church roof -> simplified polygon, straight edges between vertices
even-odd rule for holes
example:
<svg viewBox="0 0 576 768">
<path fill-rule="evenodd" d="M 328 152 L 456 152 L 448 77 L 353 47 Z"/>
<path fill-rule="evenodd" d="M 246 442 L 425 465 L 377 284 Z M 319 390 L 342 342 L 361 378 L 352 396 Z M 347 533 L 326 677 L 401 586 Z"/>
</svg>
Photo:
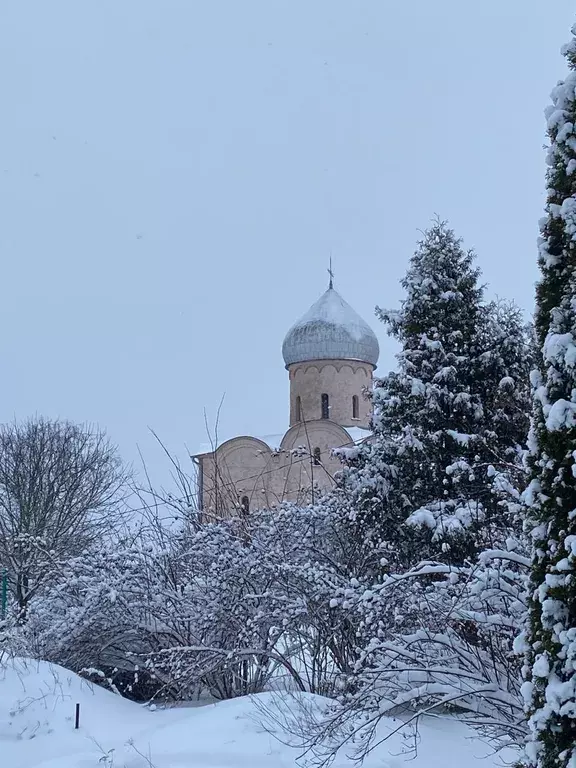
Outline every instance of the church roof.
<svg viewBox="0 0 576 768">
<path fill-rule="evenodd" d="M 376 367 L 379 355 L 379 346 L 377 338 L 371 328 L 339 294 L 332 286 L 310 307 L 306 314 L 290 329 L 284 340 L 282 350 L 286 367 L 294 363 L 325 359 L 350 359 L 370 363 Z"/>
<path fill-rule="evenodd" d="M 198 450 L 191 456 L 199 456 L 212 453 L 219 447 L 231 440 L 238 437 L 248 437 L 250 436 L 234 435 L 218 440 L 217 444 L 213 442 L 205 442 L 199 445 Z M 354 444 L 358 444 L 372 436 L 372 432 L 368 429 L 361 427 L 343 427 L 337 425 L 347 433 Z M 256 436 L 255 439 L 265 443 L 274 452 L 280 451 L 283 440 L 287 433 L 280 433 L 262 436 Z M 334 426 L 335 422 L 328 422 L 330 424 Z M 335 446 L 339 448 L 345 446 Z M 322 424 L 327 423 L 323 421 Z"/>
</svg>

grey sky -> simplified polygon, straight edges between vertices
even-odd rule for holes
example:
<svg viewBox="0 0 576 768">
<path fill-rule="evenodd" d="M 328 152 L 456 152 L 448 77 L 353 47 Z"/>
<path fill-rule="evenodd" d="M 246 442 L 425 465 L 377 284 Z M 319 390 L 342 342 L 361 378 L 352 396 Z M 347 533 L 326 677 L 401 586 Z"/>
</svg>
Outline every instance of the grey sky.
<svg viewBox="0 0 576 768">
<path fill-rule="evenodd" d="M 401 294 L 398 284 L 419 233 L 435 212 L 446 218 L 477 254 L 491 293 L 512 298 L 531 311 L 536 267 L 535 239 L 544 201 L 543 112 L 552 86 L 566 71 L 558 47 L 568 40 L 575 5 L 569 0 L 406 1 L 366 0 L 202 0 L 3 1 L 0 17 L 0 70 L 2 102 L 0 188 L 2 268 L 2 421 L 35 413 L 100 423 L 119 444 L 126 459 L 135 460 L 137 442 L 160 475 L 164 470 L 146 429 L 150 425 L 178 452 L 205 442 L 203 408 L 212 416 L 224 391 L 221 431 L 226 434 L 282 432 L 288 419 L 287 382 L 280 351 L 284 333 L 326 287 L 328 253 L 334 254 L 337 289 L 373 326 L 381 341 L 380 371 L 392 366 L 394 348 L 373 316 L 373 305 L 396 306 Z"/>
</svg>

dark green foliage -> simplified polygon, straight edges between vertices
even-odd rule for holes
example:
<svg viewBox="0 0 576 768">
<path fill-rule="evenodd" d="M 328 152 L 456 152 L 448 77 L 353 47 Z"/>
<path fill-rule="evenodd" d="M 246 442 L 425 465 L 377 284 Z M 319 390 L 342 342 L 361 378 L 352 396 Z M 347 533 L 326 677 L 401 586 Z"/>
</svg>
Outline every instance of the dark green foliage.
<svg viewBox="0 0 576 768">
<path fill-rule="evenodd" d="M 373 441 L 353 456 L 350 469 L 343 475 L 339 492 L 348 496 L 355 528 L 385 560 L 405 566 L 425 558 L 440 558 L 457 563 L 475 555 L 479 548 L 493 543 L 491 537 L 502 511 L 501 499 L 520 476 L 521 445 L 527 432 L 529 402 L 528 381 L 529 355 L 526 332 L 518 309 L 503 303 L 485 304 L 473 253 L 465 250 L 450 228 L 438 219 L 423 235 L 402 284 L 407 294 L 399 311 L 376 310 L 390 332 L 401 344 L 398 369 L 377 382 L 374 394 Z"/>
<path fill-rule="evenodd" d="M 539 768 L 566 768 L 573 765 L 576 758 L 576 680 L 574 669 L 576 658 L 576 464 L 576 344 L 576 245 L 574 238 L 576 231 L 576 135 L 574 131 L 576 116 L 576 41 L 572 41 L 564 50 L 570 70 L 565 81 L 555 88 L 552 95 L 553 104 L 547 111 L 549 138 L 547 185 L 547 216 L 541 225 L 540 258 L 541 278 L 537 288 L 536 335 L 539 349 L 538 374 L 534 377 L 535 397 L 529 461 L 532 477 L 529 493 L 534 554 L 530 588 L 531 601 L 526 638 L 527 655 L 525 692 L 530 719 L 531 737 L 527 751 L 530 764 Z"/>
</svg>

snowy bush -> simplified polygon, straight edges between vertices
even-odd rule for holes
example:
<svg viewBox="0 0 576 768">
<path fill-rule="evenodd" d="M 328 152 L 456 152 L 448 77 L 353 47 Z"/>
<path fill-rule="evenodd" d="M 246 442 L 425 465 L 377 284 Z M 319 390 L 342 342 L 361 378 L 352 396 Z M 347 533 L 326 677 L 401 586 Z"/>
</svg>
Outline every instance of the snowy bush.
<svg viewBox="0 0 576 768">
<path fill-rule="evenodd" d="M 188 699 L 204 688 L 219 699 L 258 692 L 270 685 L 272 678 L 302 690 L 329 693 L 335 685 L 338 671 L 350 669 L 354 661 L 354 632 L 346 618 L 333 612 L 329 604 L 335 588 L 349 576 L 346 570 L 334 566 L 336 536 L 331 532 L 326 513 L 287 505 L 273 513 L 262 513 L 249 520 L 242 518 L 162 533 L 162 547 L 143 537 L 118 545 L 113 551 L 95 550 L 62 563 L 48 589 L 31 603 L 25 632 L 37 655 L 85 673 L 98 682 L 119 688 L 124 694 L 135 697 L 160 696 L 171 699 Z"/>
<path fill-rule="evenodd" d="M 338 592 L 332 605 L 352 613 L 361 650 L 353 670 L 342 681 L 342 692 L 328 708 L 323 717 L 308 717 L 301 724 L 302 746 L 313 754 L 322 753 L 321 762 L 328 761 L 343 744 L 353 745 L 352 755 L 360 761 L 376 746 L 379 722 L 389 716 L 398 716 L 404 726 L 423 716 L 452 714 L 483 733 L 497 749 L 522 743 L 526 732 L 521 691 L 521 658 L 514 643 L 525 614 L 525 592 L 529 561 L 520 551 L 486 551 L 475 565 L 457 567 L 435 562 L 424 562 L 407 572 L 391 574 L 370 588 L 352 583 Z"/>
</svg>

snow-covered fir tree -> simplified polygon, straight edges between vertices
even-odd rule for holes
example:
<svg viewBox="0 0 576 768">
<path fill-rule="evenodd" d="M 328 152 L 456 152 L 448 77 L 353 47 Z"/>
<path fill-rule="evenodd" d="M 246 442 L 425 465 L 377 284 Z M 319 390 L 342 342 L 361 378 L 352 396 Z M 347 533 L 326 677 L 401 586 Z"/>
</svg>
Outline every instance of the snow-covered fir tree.
<svg viewBox="0 0 576 768">
<path fill-rule="evenodd" d="M 504 462 L 516 464 L 524 450 L 529 426 L 531 395 L 529 375 L 534 359 L 533 327 L 523 320 L 521 311 L 513 302 L 495 301 L 483 306 L 480 324 L 476 332 L 475 351 L 473 358 L 473 376 L 482 381 L 482 398 L 484 414 L 483 443 L 487 452 L 491 453 L 495 462 L 500 465 Z"/>
<path fill-rule="evenodd" d="M 398 369 L 377 382 L 374 394 L 373 442 L 350 454 L 352 467 L 342 476 L 343 493 L 354 496 L 351 505 L 357 526 L 386 559 L 386 548 L 397 563 L 414 564 L 423 557 L 442 557 L 456 564 L 483 547 L 483 536 L 489 544 L 491 527 L 500 512 L 498 488 L 510 483 L 502 478 L 502 469 L 518 468 L 521 444 L 527 431 L 528 394 L 526 384 L 529 356 L 522 319 L 516 309 L 499 303 L 485 304 L 473 253 L 466 250 L 446 223 L 436 220 L 423 235 L 402 284 L 407 294 L 399 311 L 377 311 L 401 346 Z"/>
<path fill-rule="evenodd" d="M 483 307 L 474 345 L 476 353 L 472 356 L 473 378 L 481 383 L 483 418 L 474 447 L 475 453 L 472 476 L 466 479 L 466 492 L 469 497 L 479 499 L 484 506 L 487 523 L 478 542 L 479 547 L 502 547 L 511 536 L 522 538 L 524 511 L 519 497 L 527 482 L 525 456 L 531 406 L 531 392 L 529 376 L 534 362 L 534 349 L 533 328 L 523 320 L 521 311 L 514 303 L 499 301 L 489 303 Z"/>
<path fill-rule="evenodd" d="M 575 36 L 563 51 L 570 70 L 566 78 L 555 87 L 546 115 L 550 142 L 547 155 L 547 215 L 541 222 L 539 257 L 541 276 L 537 289 L 536 334 L 541 353 L 533 379 L 535 398 L 529 460 L 533 476 L 528 492 L 528 500 L 531 505 L 531 530 L 534 547 L 530 587 L 530 609 L 525 639 L 526 661 L 524 690 L 531 734 L 527 749 L 528 763 L 539 768 L 574 768 L 576 762 L 576 173 L 576 40 Z"/>
</svg>

